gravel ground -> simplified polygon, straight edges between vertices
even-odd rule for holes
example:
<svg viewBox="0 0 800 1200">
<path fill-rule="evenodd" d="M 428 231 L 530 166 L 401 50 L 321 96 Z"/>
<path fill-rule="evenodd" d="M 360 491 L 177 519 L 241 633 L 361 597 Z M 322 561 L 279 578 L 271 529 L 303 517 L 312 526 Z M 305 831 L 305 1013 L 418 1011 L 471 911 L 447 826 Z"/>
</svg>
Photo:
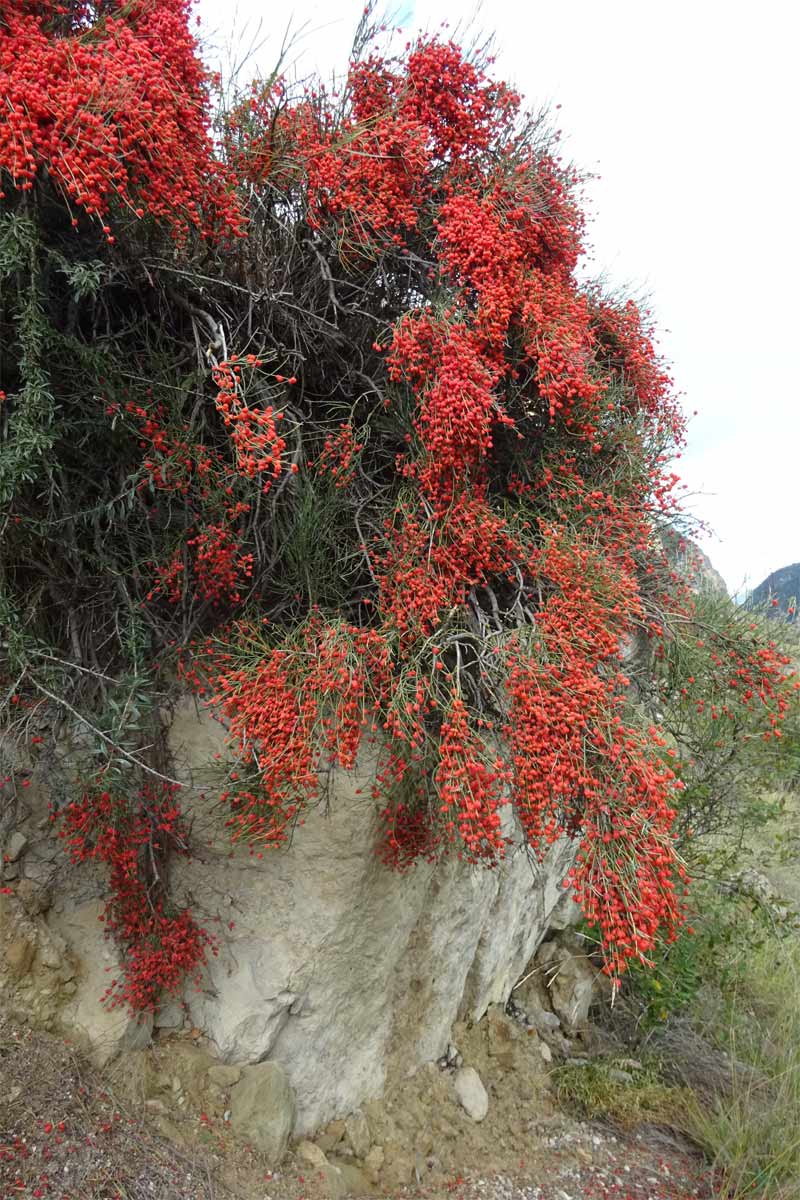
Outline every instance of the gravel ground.
<svg viewBox="0 0 800 1200">
<path fill-rule="evenodd" d="M 279 1172 L 270 1172 L 261 1160 L 230 1137 L 229 1131 L 199 1120 L 193 1132 L 187 1125 L 178 1142 L 163 1135 L 149 1116 L 106 1091 L 108 1083 L 61 1040 L 0 1023 L 0 1200 L 192 1200 L 320 1200 L 327 1194 L 318 1177 L 291 1154 Z M 494 1158 L 486 1174 L 453 1175 L 393 1193 L 408 1200 L 710 1200 L 715 1194 L 700 1159 L 670 1135 L 656 1128 L 625 1136 L 557 1113 L 520 1129 L 514 1143 L 522 1157 L 506 1165 L 506 1152 Z"/>
</svg>

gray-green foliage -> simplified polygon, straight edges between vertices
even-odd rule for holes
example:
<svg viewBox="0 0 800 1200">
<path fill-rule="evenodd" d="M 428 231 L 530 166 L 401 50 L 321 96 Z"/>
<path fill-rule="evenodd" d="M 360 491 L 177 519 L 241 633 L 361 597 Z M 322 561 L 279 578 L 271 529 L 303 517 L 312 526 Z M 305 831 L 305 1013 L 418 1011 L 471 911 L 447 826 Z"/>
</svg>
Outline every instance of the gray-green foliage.
<svg viewBox="0 0 800 1200">
<path fill-rule="evenodd" d="M 51 330 L 45 310 L 41 284 L 43 256 L 33 223 L 26 218 L 0 213 L 0 283 L 3 307 L 8 309 L 14 325 L 16 347 L 6 346 L 5 353 L 16 351 L 18 365 L 17 388 L 6 395 L 2 412 L 2 439 L 0 443 L 0 507 L 9 504 L 20 484 L 33 481 L 52 450 L 55 438 L 56 402 L 53 394 L 50 361 L 52 350 Z"/>
</svg>

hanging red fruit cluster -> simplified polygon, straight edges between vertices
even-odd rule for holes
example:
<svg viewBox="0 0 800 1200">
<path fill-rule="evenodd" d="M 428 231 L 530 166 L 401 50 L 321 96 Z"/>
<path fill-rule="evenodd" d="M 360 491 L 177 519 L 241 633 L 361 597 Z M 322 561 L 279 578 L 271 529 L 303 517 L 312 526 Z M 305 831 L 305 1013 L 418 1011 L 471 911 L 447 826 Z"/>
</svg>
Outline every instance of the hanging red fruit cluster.
<svg viewBox="0 0 800 1200">
<path fill-rule="evenodd" d="M 188 977 L 194 978 L 209 952 L 217 953 L 213 938 L 197 924 L 189 910 L 173 912 L 167 904 L 157 866 L 168 848 L 185 853 L 188 838 L 172 785 L 165 785 L 159 794 L 147 784 L 133 804 L 128 796 L 96 787 L 85 792 L 80 801 L 72 801 L 62 813 L 52 813 L 74 864 L 93 860 L 106 866 L 110 895 L 103 916 L 106 933 L 119 941 L 126 955 L 121 979 L 112 979 L 104 997 L 110 1007 L 125 1005 L 135 1011 L 153 1011 L 163 990 L 176 995 Z"/>
<path fill-rule="evenodd" d="M 110 214 L 125 211 L 134 221 L 148 214 L 168 223 L 176 237 L 184 238 L 190 227 L 204 233 L 242 234 L 243 217 L 231 184 L 213 154 L 209 131 L 207 83 L 188 24 L 190 0 L 130 0 L 128 4 L 42 3 L 37 0 L 2 0 L 0 7 L 0 86 L 4 107 L 0 130 L 0 170 L 16 189 L 31 190 L 36 180 L 45 177 L 60 190 L 70 207 L 100 219 L 109 241 L 115 236 Z"/>
</svg>

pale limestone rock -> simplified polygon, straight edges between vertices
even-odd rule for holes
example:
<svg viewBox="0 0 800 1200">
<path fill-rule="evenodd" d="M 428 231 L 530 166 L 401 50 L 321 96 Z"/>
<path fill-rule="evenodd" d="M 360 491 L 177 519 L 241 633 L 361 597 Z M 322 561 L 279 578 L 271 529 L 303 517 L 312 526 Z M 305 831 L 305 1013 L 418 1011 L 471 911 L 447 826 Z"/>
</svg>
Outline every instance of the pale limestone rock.
<svg viewBox="0 0 800 1200">
<path fill-rule="evenodd" d="M 176 998 L 167 998 L 159 1004 L 154 1015 L 154 1028 L 169 1030 L 179 1029 L 184 1024 L 185 1014 L 183 1004 Z"/>
<path fill-rule="evenodd" d="M 268 853 L 259 861 L 242 850 L 232 853 L 208 767 L 224 744 L 224 728 L 190 700 L 178 706 L 170 736 L 174 775 L 190 781 L 194 771 L 206 797 L 187 799 L 197 857 L 174 859 L 171 882 L 176 901 L 190 903 L 213 930 L 222 930 L 219 958 L 211 959 L 198 991 L 187 987 L 188 1019 L 208 1038 L 225 1063 L 282 1063 L 297 1100 L 296 1134 L 302 1135 L 381 1096 L 385 1086 L 445 1054 L 456 1019 L 478 1020 L 491 1004 L 503 1005 L 549 928 L 564 910 L 562 880 L 574 856 L 574 846 L 566 841 L 553 847 L 542 864 L 525 854 L 509 807 L 503 810 L 505 832 L 514 840 L 505 862 L 495 871 L 479 870 L 453 859 L 436 868 L 424 863 L 402 876 L 384 869 L 375 853 L 380 824 L 370 794 L 375 758 L 365 749 L 353 774 L 334 773 L 329 780 L 329 817 L 324 805 L 308 812 L 288 851 Z M 63 949 L 64 965 L 53 972 L 60 987 L 52 1003 L 66 1032 L 84 1036 L 101 1064 L 121 1049 L 147 1041 L 152 1022 L 133 1022 L 123 1009 L 106 1010 L 99 998 L 121 967 L 114 943 L 104 938 L 95 881 L 84 871 L 59 884 L 58 910 L 35 918 L 55 941 L 54 963 Z M 406 1175 L 406 1162 L 386 1146 L 393 1179 Z M 36 838 L 26 853 L 26 873 L 41 849 Z M 158 1020 L 166 1014 L 178 1018 L 167 1000 Z"/>
<path fill-rule="evenodd" d="M 280 1064 L 275 1062 L 262 1062 L 244 1069 L 241 1078 L 231 1091 L 231 1125 L 239 1137 L 263 1153 L 272 1166 L 277 1166 L 285 1155 L 295 1122 L 295 1100 L 286 1072 Z"/>
<path fill-rule="evenodd" d="M 488 1113 L 489 1103 L 488 1095 L 479 1074 L 474 1068 L 467 1066 L 457 1071 L 454 1077 L 453 1084 L 456 1097 L 459 1103 L 465 1111 L 474 1121 L 479 1122 L 484 1120 Z"/>
<path fill-rule="evenodd" d="M 598 973 L 592 965 L 584 947 L 571 935 L 559 935 L 559 937 L 540 946 L 534 960 L 541 973 L 541 977 L 548 991 L 552 1007 L 566 1032 L 577 1030 L 586 1024 L 590 1007 L 598 992 Z"/>
<path fill-rule="evenodd" d="M 49 912 L 48 919 L 51 930 L 61 937 L 72 950 L 78 965 L 76 976 L 80 987 L 61 1010 L 61 1022 L 65 1029 L 84 1040 L 96 1065 L 103 1066 L 124 1050 L 141 1049 L 150 1042 L 153 1029 L 153 1013 L 132 1015 L 124 1005 L 111 1009 L 102 1003 L 101 998 L 112 979 L 121 975 L 122 967 L 118 952 L 112 940 L 104 937 L 104 926 L 99 920 L 104 907 L 101 901 L 89 901 L 61 913 Z"/>
<path fill-rule="evenodd" d="M 297 1134 L 306 1133 L 382 1094 L 386 1082 L 444 1054 L 456 1018 L 479 1019 L 491 1004 L 503 1004 L 546 933 L 550 915 L 563 900 L 561 882 L 575 854 L 572 843 L 558 843 L 540 865 L 516 845 L 498 870 L 482 871 L 452 859 L 435 868 L 423 863 L 404 876 L 386 870 L 375 857 L 378 823 L 370 792 L 375 759 L 365 750 L 353 774 L 335 773 L 330 780 L 330 816 L 320 807 L 308 812 L 286 852 L 269 853 L 261 861 L 230 850 L 212 788 L 206 805 L 196 804 L 192 813 L 195 831 L 205 844 L 202 859 L 175 861 L 173 883 L 193 896 L 202 910 L 222 913 L 225 933 L 218 958 L 211 962 L 201 992 L 188 994 L 191 1020 L 211 1038 L 224 1061 L 270 1060 L 283 1062 L 298 1100 Z M 224 746 L 224 729 L 189 701 L 177 709 L 170 737 L 177 774 L 203 769 Z M 517 837 L 510 807 L 503 811 L 509 836 Z M 231 908 L 237 913 L 233 931 L 226 932 Z"/>
</svg>

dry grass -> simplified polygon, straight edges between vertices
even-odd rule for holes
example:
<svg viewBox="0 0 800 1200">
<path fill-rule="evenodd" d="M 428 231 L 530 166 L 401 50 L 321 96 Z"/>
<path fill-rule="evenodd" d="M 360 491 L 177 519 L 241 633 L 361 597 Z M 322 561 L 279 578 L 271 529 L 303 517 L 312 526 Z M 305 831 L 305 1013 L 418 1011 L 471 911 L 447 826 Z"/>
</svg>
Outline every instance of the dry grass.
<svg viewBox="0 0 800 1200">
<path fill-rule="evenodd" d="M 673 1022 L 668 1033 L 660 1039 L 660 1052 L 676 1076 L 690 1088 L 692 1099 L 686 1110 L 690 1131 L 714 1165 L 720 1200 L 796 1200 L 800 1195 L 800 934 L 790 921 L 768 933 L 760 944 L 730 945 L 724 988 L 710 974 L 683 1022 Z M 800 808 L 796 796 L 788 796 L 780 819 L 764 828 L 751 846 L 759 867 L 776 891 L 794 906 L 800 904 Z"/>
<path fill-rule="evenodd" d="M 55 1037 L 22 1029 L 0 1019 L 0 1196 L 4 1198 L 18 1195 L 63 1200 L 227 1200 L 237 1194 L 220 1181 L 221 1156 L 200 1145 L 179 1145 L 155 1131 L 154 1126 L 107 1091 L 105 1081 L 85 1063 L 72 1047 Z"/>
<path fill-rule="evenodd" d="M 746 974 L 734 994 L 706 1013 L 706 1032 L 723 1050 L 723 1085 L 712 1098 L 696 1089 L 688 1113 L 691 1131 L 711 1159 L 718 1175 L 720 1200 L 783 1200 L 800 1196 L 800 945 L 784 949 L 780 961 L 772 944 L 751 960 Z"/>
</svg>

